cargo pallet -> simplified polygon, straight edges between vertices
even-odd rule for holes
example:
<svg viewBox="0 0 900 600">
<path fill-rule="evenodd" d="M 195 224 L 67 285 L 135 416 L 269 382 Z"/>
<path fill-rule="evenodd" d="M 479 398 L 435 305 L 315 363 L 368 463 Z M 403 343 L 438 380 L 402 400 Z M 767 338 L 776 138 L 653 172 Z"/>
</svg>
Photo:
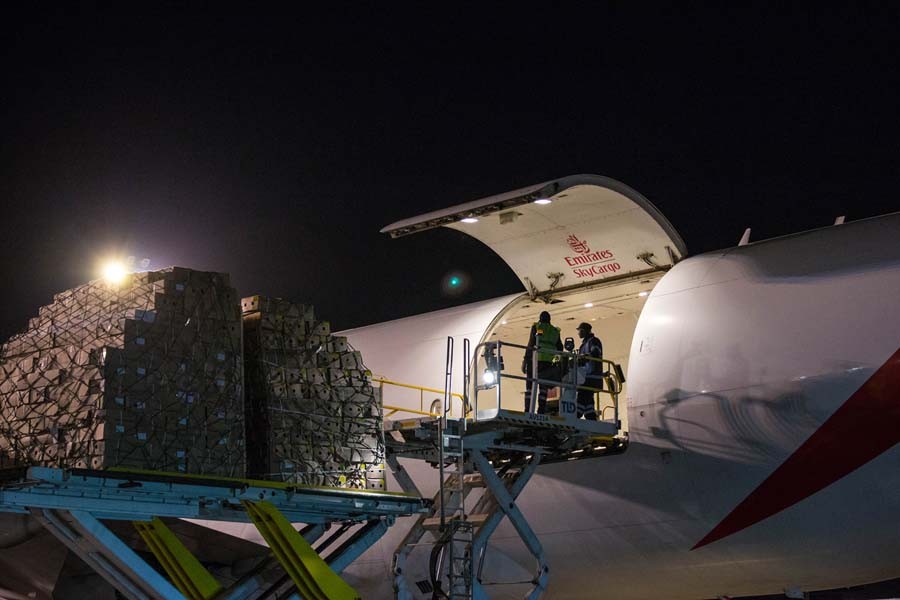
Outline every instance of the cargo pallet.
<svg viewBox="0 0 900 600">
<path fill-rule="evenodd" d="M 143 471 L 90 470 L 32 467 L 0 471 L 0 512 L 29 514 L 129 600 L 243 600 L 273 598 L 353 600 L 361 596 L 340 578 L 341 571 L 381 537 L 397 517 L 428 512 L 429 501 L 404 493 L 295 485 L 286 483 Z M 273 557 L 228 589 L 224 589 L 164 523 L 164 517 L 253 523 L 269 546 Z M 131 521 L 168 576 L 167 580 L 103 524 L 103 520 Z M 326 556 L 320 556 L 311 546 L 332 523 L 341 523 L 340 535 L 355 525 L 358 529 Z M 318 546 L 323 550 L 340 537 L 335 533 Z M 299 532 L 290 523 L 306 523 Z"/>
</svg>

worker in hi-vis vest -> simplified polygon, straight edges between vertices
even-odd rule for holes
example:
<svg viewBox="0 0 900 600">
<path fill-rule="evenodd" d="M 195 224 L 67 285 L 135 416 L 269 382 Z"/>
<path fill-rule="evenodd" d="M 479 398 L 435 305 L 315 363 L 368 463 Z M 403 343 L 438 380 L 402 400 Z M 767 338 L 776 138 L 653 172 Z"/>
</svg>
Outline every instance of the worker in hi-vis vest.
<svg viewBox="0 0 900 600">
<path fill-rule="evenodd" d="M 531 412 L 532 385 L 534 377 L 544 380 L 550 380 L 558 382 L 560 378 L 558 363 L 553 362 L 554 357 L 559 356 L 552 351 L 563 351 L 560 329 L 552 325 L 549 312 L 543 310 L 539 317 L 539 321 L 532 325 L 522 368 L 527 378 L 525 396 L 525 412 Z M 547 396 L 550 387 L 556 387 L 552 384 L 539 384 L 538 393 L 537 414 L 546 414 Z M 537 373 L 533 374 L 533 354 L 537 351 Z"/>
</svg>

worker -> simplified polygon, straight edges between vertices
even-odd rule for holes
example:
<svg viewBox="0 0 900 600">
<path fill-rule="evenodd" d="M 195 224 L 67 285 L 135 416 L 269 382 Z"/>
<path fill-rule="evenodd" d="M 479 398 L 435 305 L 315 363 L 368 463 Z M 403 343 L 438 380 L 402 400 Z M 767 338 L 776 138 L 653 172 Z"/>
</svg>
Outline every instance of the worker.
<svg viewBox="0 0 900 600">
<path fill-rule="evenodd" d="M 532 386 L 534 379 L 560 381 L 558 362 L 554 363 L 554 351 L 562 351 L 563 347 L 559 328 L 552 326 L 550 312 L 542 311 L 537 322 L 532 325 L 521 371 L 527 375 L 525 397 L 525 412 L 531 412 Z M 546 414 L 547 396 L 550 387 L 556 387 L 552 384 L 539 384 L 537 414 Z M 537 373 L 533 374 L 533 353 L 537 350 Z"/>
<path fill-rule="evenodd" d="M 596 421 L 598 417 L 596 412 L 594 399 L 595 391 L 602 389 L 603 365 L 600 361 L 603 357 L 603 350 L 602 343 L 592 332 L 592 327 L 589 323 L 583 322 L 577 326 L 578 335 L 582 342 L 578 352 L 579 357 L 590 357 L 597 360 L 587 360 L 583 358 L 579 358 L 579 371 L 584 373 L 584 382 L 579 385 L 576 400 L 576 417 Z"/>
</svg>

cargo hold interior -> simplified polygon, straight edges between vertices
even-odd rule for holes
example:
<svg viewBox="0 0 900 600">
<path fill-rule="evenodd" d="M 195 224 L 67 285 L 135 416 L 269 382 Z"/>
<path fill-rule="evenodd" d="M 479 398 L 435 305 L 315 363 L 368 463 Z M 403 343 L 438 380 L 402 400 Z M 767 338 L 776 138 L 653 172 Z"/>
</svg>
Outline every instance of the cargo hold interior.
<svg viewBox="0 0 900 600">
<path fill-rule="evenodd" d="M 550 304 L 524 296 L 512 302 L 497 316 L 487 332 L 483 341 L 499 341 L 523 346 L 527 344 L 532 324 L 537 321 L 540 313 L 545 310 L 551 313 L 551 323 L 561 329 L 561 338 L 574 337 L 576 351 L 580 344 L 576 329 L 582 321 L 591 324 L 593 333 L 602 341 L 605 359 L 620 364 L 627 378 L 629 354 L 636 326 L 648 294 L 663 276 L 662 271 L 612 282 L 601 282 L 588 287 L 558 294 Z M 501 393 L 502 405 L 506 409 L 523 410 L 525 385 L 523 381 L 503 377 Z M 521 375 L 523 351 L 509 346 L 502 353 L 504 360 L 504 374 Z M 496 390 L 481 390 L 478 399 L 480 408 L 496 407 Z M 604 393 L 600 400 L 600 409 L 608 420 L 612 418 L 612 398 Z M 627 393 L 627 380 L 620 398 L 620 417 L 627 428 L 625 404 Z M 481 376 L 485 368 L 483 357 L 478 357 L 475 367 Z"/>
</svg>

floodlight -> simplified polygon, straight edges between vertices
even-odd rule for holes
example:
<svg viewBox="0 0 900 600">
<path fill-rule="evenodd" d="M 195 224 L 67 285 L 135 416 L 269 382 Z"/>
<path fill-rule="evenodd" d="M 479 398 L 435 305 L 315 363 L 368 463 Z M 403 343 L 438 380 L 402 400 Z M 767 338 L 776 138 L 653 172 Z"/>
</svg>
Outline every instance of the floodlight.
<svg viewBox="0 0 900 600">
<path fill-rule="evenodd" d="M 128 271 L 123 263 L 119 261 L 114 260 L 105 263 L 102 269 L 102 275 L 109 283 L 118 284 L 122 282 L 128 274 Z"/>
</svg>

